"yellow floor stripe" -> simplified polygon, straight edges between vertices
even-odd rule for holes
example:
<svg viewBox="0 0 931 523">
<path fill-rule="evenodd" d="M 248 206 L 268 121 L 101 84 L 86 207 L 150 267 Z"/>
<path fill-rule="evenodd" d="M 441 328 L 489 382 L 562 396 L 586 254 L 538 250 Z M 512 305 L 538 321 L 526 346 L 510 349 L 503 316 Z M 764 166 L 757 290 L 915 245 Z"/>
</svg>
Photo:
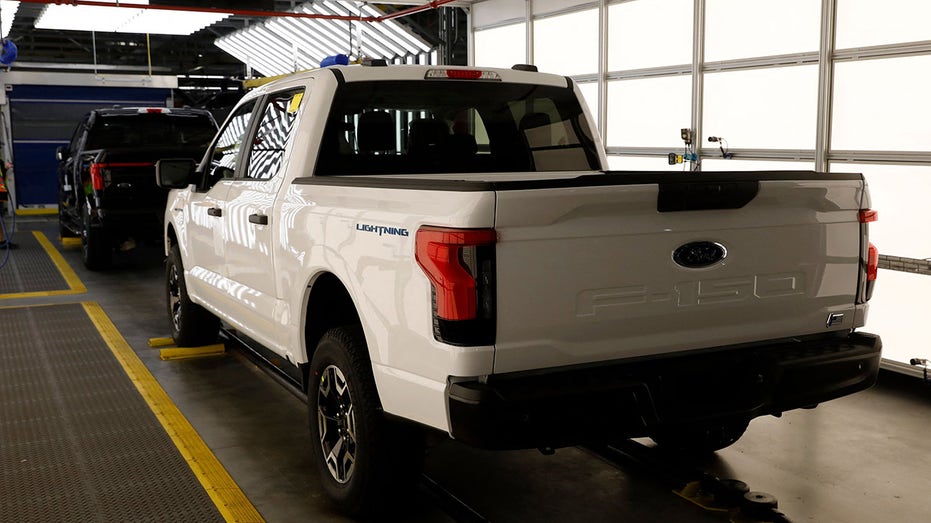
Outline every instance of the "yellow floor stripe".
<svg viewBox="0 0 931 523">
<path fill-rule="evenodd" d="M 118 361 L 139 392 L 155 414 L 222 515 L 227 522 L 265 522 L 258 512 L 183 415 L 134 352 L 98 304 L 84 301 L 83 307 Z"/>
<path fill-rule="evenodd" d="M 215 344 L 198 347 L 182 347 L 164 348 L 160 350 L 160 359 L 165 361 L 172 360 L 188 359 L 211 356 L 216 356 L 225 354 L 225 346 L 222 344 Z"/>
<path fill-rule="evenodd" d="M 76 293 L 87 291 L 85 287 L 78 276 L 68 264 L 60 253 L 42 232 L 38 231 L 33 231 L 34 236 L 43 247 L 48 255 L 52 260 L 67 283 L 72 291 Z"/>
<path fill-rule="evenodd" d="M 38 231 L 32 231 L 35 238 L 43 248 L 58 270 L 64 279 L 69 288 L 65 290 L 39 291 L 16 293 L 0 294 L 0 299 L 12 299 L 53 296 L 86 293 L 87 289 L 74 271 L 60 253 L 42 232 Z"/>
<path fill-rule="evenodd" d="M 31 209 L 18 209 L 15 211 L 17 216 L 26 216 L 49 215 L 55 215 L 59 212 L 57 208 L 33 208 Z"/>
</svg>

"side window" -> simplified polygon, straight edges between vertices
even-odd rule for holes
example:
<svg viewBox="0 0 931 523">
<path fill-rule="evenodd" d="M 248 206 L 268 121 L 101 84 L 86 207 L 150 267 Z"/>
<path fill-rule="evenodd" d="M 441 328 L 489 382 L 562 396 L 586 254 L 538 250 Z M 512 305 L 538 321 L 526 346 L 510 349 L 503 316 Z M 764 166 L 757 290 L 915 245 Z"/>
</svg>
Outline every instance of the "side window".
<svg viewBox="0 0 931 523">
<path fill-rule="evenodd" d="M 69 151 L 67 156 L 73 157 L 81 152 L 82 144 L 86 129 L 88 128 L 89 124 L 90 115 L 85 115 L 81 120 L 74 131 L 68 146 Z"/>
<path fill-rule="evenodd" d="M 238 156 L 244 137 L 249 125 L 255 102 L 243 105 L 236 110 L 223 129 L 209 153 L 208 181 L 207 185 L 211 186 L 221 179 L 226 178 L 232 178 L 236 173 Z"/>
<path fill-rule="evenodd" d="M 283 162 L 285 150 L 294 127 L 297 114 L 304 92 L 302 88 L 269 95 L 251 147 L 245 177 L 256 180 L 267 180 L 273 178 L 278 172 Z"/>
</svg>

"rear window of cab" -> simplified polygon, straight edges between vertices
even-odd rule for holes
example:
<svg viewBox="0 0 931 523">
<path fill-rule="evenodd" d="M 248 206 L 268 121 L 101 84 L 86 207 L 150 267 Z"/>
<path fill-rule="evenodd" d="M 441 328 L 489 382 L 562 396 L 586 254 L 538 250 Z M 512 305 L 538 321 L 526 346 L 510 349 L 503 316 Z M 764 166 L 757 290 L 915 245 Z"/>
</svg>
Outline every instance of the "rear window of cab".
<svg viewBox="0 0 931 523">
<path fill-rule="evenodd" d="M 315 172 L 319 176 L 381 174 L 487 172 L 580 171 L 599 169 L 599 156 L 584 112 L 573 91 L 567 87 L 482 81 L 454 81 L 374 81 L 345 83 L 336 93 L 327 122 Z"/>
</svg>

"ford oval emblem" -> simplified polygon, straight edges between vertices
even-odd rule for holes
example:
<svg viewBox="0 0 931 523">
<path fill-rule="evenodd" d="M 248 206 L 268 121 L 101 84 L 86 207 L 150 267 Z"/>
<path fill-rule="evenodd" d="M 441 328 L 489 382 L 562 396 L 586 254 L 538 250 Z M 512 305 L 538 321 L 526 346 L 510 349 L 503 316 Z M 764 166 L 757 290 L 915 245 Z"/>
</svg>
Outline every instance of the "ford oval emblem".
<svg viewBox="0 0 931 523">
<path fill-rule="evenodd" d="M 702 268 L 710 266 L 726 258 L 727 252 L 724 246 L 718 243 L 709 241 L 698 241 L 685 244 L 677 248 L 673 253 L 673 261 L 680 266 L 687 268 Z"/>
</svg>

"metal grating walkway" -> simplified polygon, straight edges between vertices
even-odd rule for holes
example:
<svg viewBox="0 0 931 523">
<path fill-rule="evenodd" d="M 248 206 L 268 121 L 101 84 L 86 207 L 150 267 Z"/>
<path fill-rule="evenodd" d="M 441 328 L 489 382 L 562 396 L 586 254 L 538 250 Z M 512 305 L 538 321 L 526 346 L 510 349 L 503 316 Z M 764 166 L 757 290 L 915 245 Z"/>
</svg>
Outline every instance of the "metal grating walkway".
<svg viewBox="0 0 931 523">
<path fill-rule="evenodd" d="M 10 298 L 80 293 L 87 291 L 61 256 L 44 234 L 40 232 L 23 231 L 16 234 L 14 241 L 19 247 L 10 251 L 6 264 L 0 270 L 0 298 Z M 6 249 L 0 249 L 0 262 L 7 257 Z"/>
<path fill-rule="evenodd" d="M 48 306 L 0 308 L 0 474 L 0 522 L 50 521 L 127 522 L 133 521 L 200 522 L 224 520 L 214 503 L 116 358 L 80 303 Z"/>
</svg>

